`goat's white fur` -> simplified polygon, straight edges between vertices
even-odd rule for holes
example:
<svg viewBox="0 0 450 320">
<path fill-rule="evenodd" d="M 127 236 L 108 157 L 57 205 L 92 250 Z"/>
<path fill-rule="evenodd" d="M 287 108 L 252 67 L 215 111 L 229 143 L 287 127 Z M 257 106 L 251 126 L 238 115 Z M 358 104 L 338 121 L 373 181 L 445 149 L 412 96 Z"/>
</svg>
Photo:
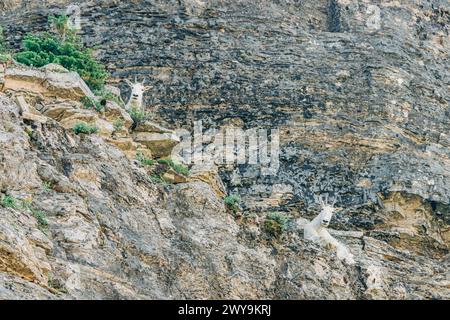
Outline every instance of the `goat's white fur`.
<svg viewBox="0 0 450 320">
<path fill-rule="evenodd" d="M 335 239 L 326 229 L 328 226 L 335 211 L 338 210 L 334 206 L 335 200 L 330 204 L 328 204 L 328 195 L 324 201 L 322 196 L 316 199 L 319 203 L 321 207 L 321 211 L 317 217 L 316 217 L 309 223 L 304 226 L 304 238 L 311 241 L 315 242 L 327 247 L 331 247 L 332 249 L 336 249 L 337 257 L 340 259 L 345 261 L 349 264 L 354 264 L 353 256 L 349 250 L 346 246 Z"/>
<path fill-rule="evenodd" d="M 136 78 L 135 76 L 135 79 L 134 83 L 127 79 L 123 80 L 130 86 L 131 90 L 131 95 L 125 107 L 127 111 L 133 108 L 137 108 L 138 110 L 143 111 L 144 110 L 143 101 L 144 93 L 152 88 L 152 86 L 145 86 L 145 80 L 142 82 L 138 82 Z"/>
</svg>

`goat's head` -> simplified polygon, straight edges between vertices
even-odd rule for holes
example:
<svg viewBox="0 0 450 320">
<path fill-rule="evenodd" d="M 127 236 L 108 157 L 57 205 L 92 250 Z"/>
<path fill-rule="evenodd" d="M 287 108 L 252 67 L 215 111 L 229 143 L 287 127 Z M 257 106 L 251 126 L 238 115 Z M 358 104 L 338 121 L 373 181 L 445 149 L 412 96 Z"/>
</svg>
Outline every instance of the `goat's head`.
<svg viewBox="0 0 450 320">
<path fill-rule="evenodd" d="M 327 228 L 333 216 L 333 214 L 339 209 L 334 207 L 335 201 L 336 203 L 336 198 L 335 198 L 329 202 L 328 195 L 327 193 L 324 198 L 323 194 L 319 197 L 315 197 L 316 201 L 321 207 L 321 211 L 319 215 L 320 219 L 320 225 Z"/>
<path fill-rule="evenodd" d="M 138 82 L 135 76 L 135 80 L 134 83 L 127 79 L 124 80 L 130 87 L 132 91 L 130 99 L 134 99 L 140 101 L 143 99 L 143 95 L 144 93 L 152 88 L 152 86 L 145 86 L 145 80 L 142 82 Z"/>
</svg>

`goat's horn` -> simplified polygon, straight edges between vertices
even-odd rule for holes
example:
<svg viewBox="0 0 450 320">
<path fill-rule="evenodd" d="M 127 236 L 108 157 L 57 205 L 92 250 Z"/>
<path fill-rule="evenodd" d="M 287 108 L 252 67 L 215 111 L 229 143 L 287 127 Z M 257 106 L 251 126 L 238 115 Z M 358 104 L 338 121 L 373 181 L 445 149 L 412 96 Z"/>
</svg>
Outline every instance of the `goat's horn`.
<svg viewBox="0 0 450 320">
<path fill-rule="evenodd" d="M 337 200 L 337 197 L 334 197 L 332 201 L 331 206 L 334 206 Z"/>
<path fill-rule="evenodd" d="M 322 207 L 323 206 L 325 205 L 324 200 L 324 195 L 320 195 L 319 198 L 319 203 Z"/>
<path fill-rule="evenodd" d="M 320 199 L 318 195 L 316 194 L 313 195 L 315 202 L 316 203 L 320 204 Z"/>
</svg>

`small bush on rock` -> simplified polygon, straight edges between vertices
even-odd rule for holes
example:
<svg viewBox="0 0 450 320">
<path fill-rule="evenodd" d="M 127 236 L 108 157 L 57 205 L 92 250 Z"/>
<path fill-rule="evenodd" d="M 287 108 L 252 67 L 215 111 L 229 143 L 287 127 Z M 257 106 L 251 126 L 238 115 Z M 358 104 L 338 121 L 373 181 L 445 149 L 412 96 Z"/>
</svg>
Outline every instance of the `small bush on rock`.
<svg viewBox="0 0 450 320">
<path fill-rule="evenodd" d="M 4 63 L 8 62 L 11 58 L 11 56 L 8 52 L 7 47 L 5 43 L 4 32 L 3 34 L 3 29 L 0 25 L 0 63 Z"/>
<path fill-rule="evenodd" d="M 108 101 L 112 101 L 116 103 L 120 106 L 124 107 L 125 104 L 124 103 L 120 98 L 110 91 L 105 89 L 101 89 L 99 90 L 95 90 L 94 93 L 97 96 L 101 98 L 101 100 Z"/>
<path fill-rule="evenodd" d="M 19 204 L 18 204 L 16 199 L 14 197 L 10 196 L 4 196 L 1 200 L 0 205 L 5 208 L 11 208 L 15 209 L 19 208 Z"/>
<path fill-rule="evenodd" d="M 163 176 L 171 169 L 177 173 L 181 175 L 188 176 L 189 174 L 189 169 L 185 166 L 181 164 L 176 163 L 171 159 L 165 159 L 155 160 L 145 157 L 142 153 L 138 153 L 136 158 L 140 163 L 142 165 L 151 167 L 150 172 L 149 180 L 156 183 L 162 183 L 166 184 L 167 182 Z"/>
<path fill-rule="evenodd" d="M 104 105 L 100 104 L 102 103 L 98 101 L 89 97 L 85 96 L 80 99 L 80 101 L 86 109 L 93 109 L 97 111 L 97 112 L 101 112 L 104 108 Z"/>
<path fill-rule="evenodd" d="M 117 132 L 122 130 L 125 124 L 125 121 L 122 119 L 116 119 L 113 124 L 114 130 L 114 132 Z"/>
<path fill-rule="evenodd" d="M 6 62 L 10 61 L 11 57 L 9 54 L 6 54 L 0 53 L 0 63 L 8 63 Z"/>
<path fill-rule="evenodd" d="M 129 110 L 128 111 L 128 112 L 132 119 L 134 123 L 133 127 L 135 128 L 138 125 L 152 118 L 151 114 L 148 112 L 142 111 L 135 107 L 134 107 Z"/>
<path fill-rule="evenodd" d="M 74 126 L 73 130 L 76 135 L 83 134 L 93 134 L 98 133 L 99 130 L 97 126 L 93 125 L 89 125 L 85 123 L 81 122 L 79 123 L 78 123 Z"/>
<path fill-rule="evenodd" d="M 264 231 L 272 237 L 279 238 L 287 229 L 287 225 L 290 219 L 283 214 L 278 212 L 272 212 L 268 214 L 267 213 L 266 219 L 264 222 Z"/>
<path fill-rule="evenodd" d="M 138 153 L 136 159 L 143 165 L 152 166 L 156 164 L 160 165 L 156 168 L 163 174 L 170 168 L 172 169 L 177 173 L 181 175 L 188 176 L 189 174 L 189 168 L 181 164 L 175 162 L 171 159 L 164 159 L 156 160 L 150 159 L 146 157 L 141 153 Z"/>
<path fill-rule="evenodd" d="M 47 216 L 46 213 L 33 207 L 32 200 L 22 200 L 22 204 L 21 208 L 26 210 L 28 211 L 34 216 L 38 223 L 39 229 L 45 234 L 48 226 Z"/>
<path fill-rule="evenodd" d="M 49 181 L 44 181 L 46 182 L 43 182 L 42 186 L 45 192 L 46 192 L 50 191 L 53 187 L 53 183 Z"/>
<path fill-rule="evenodd" d="M 152 174 L 148 176 L 149 180 L 154 183 L 159 184 L 167 185 L 168 184 L 166 180 L 161 176 L 157 174 Z"/>
<path fill-rule="evenodd" d="M 26 35 L 22 44 L 23 50 L 14 55 L 14 59 L 18 62 L 30 66 L 41 67 L 50 63 L 54 63 L 59 64 L 69 70 L 78 72 L 87 84 L 93 90 L 99 90 L 103 88 L 107 75 L 104 67 L 94 59 L 91 51 L 83 47 L 81 41 L 76 35 L 74 31 L 69 28 L 68 23 L 68 17 L 63 15 L 58 17 L 50 17 L 49 21 L 54 28 L 54 33 L 30 34 Z"/>
<path fill-rule="evenodd" d="M 145 165 L 150 166 L 154 165 L 156 162 L 153 160 L 144 156 L 144 154 L 140 153 L 138 153 L 136 159 L 142 164 L 140 165 Z"/>
<path fill-rule="evenodd" d="M 189 169 L 185 166 L 181 164 L 176 163 L 171 159 L 162 159 L 157 161 L 159 164 L 166 165 L 173 169 L 173 170 L 179 174 L 187 176 L 188 174 L 189 176 Z"/>
<path fill-rule="evenodd" d="M 32 214 L 36 218 L 40 230 L 45 233 L 48 226 L 47 216 L 45 212 L 33 208 L 32 204 L 32 200 L 26 200 L 28 199 L 23 200 L 17 199 L 11 196 L 3 196 L 0 202 L 1 207 L 10 208 L 16 209 L 25 210 Z"/>
<path fill-rule="evenodd" d="M 224 198 L 224 202 L 227 208 L 233 211 L 234 212 L 236 212 L 240 210 L 240 204 L 241 200 L 239 196 L 235 195 L 229 195 Z"/>
<path fill-rule="evenodd" d="M 47 216 L 45 212 L 31 208 L 30 207 L 30 211 L 36 219 L 39 225 L 39 227 L 44 229 L 48 227 L 48 225 Z"/>
<path fill-rule="evenodd" d="M 0 53 L 4 53 L 6 50 L 5 40 L 4 35 L 3 29 L 0 25 Z"/>
</svg>

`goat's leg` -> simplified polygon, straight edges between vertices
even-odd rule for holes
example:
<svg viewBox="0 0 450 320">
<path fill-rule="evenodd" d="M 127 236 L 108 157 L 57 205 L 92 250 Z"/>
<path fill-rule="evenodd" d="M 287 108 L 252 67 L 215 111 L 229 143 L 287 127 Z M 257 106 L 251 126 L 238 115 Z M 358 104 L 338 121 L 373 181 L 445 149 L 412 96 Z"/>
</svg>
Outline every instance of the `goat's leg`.
<svg viewBox="0 0 450 320">
<path fill-rule="evenodd" d="M 336 249 L 336 253 L 338 258 L 345 261 L 349 264 L 354 264 L 353 256 L 347 247 L 329 234 L 328 231 L 324 231 L 323 235 L 322 235 L 331 246 Z"/>
<path fill-rule="evenodd" d="M 330 235 L 328 231 L 324 230 L 321 232 L 321 236 L 328 245 L 335 249 L 336 249 L 336 253 L 338 258 L 345 261 L 349 264 L 353 264 L 355 263 L 353 257 L 353 256 L 347 247 L 332 236 Z"/>
<path fill-rule="evenodd" d="M 323 229 L 320 233 L 320 236 L 326 244 L 327 244 L 332 248 L 336 248 L 339 244 L 339 242 L 332 236 L 331 236 L 327 230 Z"/>
<path fill-rule="evenodd" d="M 338 258 L 345 261 L 349 264 L 354 264 L 355 262 L 352 254 L 349 250 L 345 245 L 339 243 L 339 244 L 337 247 L 337 254 Z"/>
<path fill-rule="evenodd" d="M 309 240 L 315 242 L 319 242 L 320 244 L 320 237 L 319 235 L 314 228 L 314 227 L 309 224 L 306 224 L 304 228 L 304 239 Z"/>
</svg>

